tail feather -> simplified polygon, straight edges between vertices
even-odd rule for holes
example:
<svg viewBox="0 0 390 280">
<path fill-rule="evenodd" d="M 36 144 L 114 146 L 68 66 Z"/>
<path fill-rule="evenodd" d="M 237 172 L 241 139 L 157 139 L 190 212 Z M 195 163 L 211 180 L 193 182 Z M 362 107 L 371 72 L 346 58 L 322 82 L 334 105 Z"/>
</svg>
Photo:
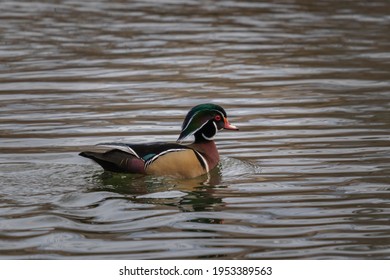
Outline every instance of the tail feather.
<svg viewBox="0 0 390 280">
<path fill-rule="evenodd" d="M 140 173 L 144 173 L 144 161 L 130 154 L 123 152 L 119 150 L 113 150 L 103 153 L 86 151 L 79 154 L 79 155 L 93 160 L 101 166 L 104 170 L 114 172 Z"/>
</svg>

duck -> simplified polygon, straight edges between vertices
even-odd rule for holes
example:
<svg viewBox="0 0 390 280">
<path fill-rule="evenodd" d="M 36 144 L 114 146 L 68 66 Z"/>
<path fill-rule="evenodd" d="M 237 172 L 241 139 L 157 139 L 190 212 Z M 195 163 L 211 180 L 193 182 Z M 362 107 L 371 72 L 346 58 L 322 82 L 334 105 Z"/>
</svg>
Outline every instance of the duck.
<svg viewBox="0 0 390 280">
<path fill-rule="evenodd" d="M 236 126 L 232 125 L 228 120 L 226 112 L 221 106 L 210 103 L 200 104 L 190 109 L 183 122 L 180 134 L 176 142 L 158 142 L 135 144 L 119 143 L 115 142 L 109 143 L 101 143 L 94 146 L 89 150 L 83 151 L 78 155 L 91 159 L 101 166 L 105 171 L 114 172 L 140 174 L 160 176 L 167 176 L 181 178 L 194 178 L 208 173 L 218 165 L 220 158 L 214 139 L 218 131 L 224 130 L 239 130 Z M 184 144 L 181 142 L 193 135 L 195 140 L 190 144 Z"/>
</svg>

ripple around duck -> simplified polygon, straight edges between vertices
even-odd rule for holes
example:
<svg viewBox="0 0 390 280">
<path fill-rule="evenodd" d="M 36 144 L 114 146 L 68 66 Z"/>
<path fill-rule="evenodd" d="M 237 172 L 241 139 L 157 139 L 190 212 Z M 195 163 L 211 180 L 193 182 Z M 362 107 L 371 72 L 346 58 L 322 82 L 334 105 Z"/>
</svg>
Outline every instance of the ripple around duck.
<svg viewBox="0 0 390 280">
<path fill-rule="evenodd" d="M 315 187 L 300 185 L 295 186 L 288 182 L 272 183 L 272 179 L 248 171 L 246 162 L 224 157 L 222 161 L 222 171 L 225 165 L 243 165 L 242 176 L 228 175 L 229 187 L 222 184 L 212 188 L 197 181 L 192 186 L 189 182 L 143 177 L 136 178 L 138 186 L 143 179 L 151 194 L 134 196 L 132 190 L 120 191 L 125 181 L 133 178 L 120 175 L 116 180 L 101 178 L 100 174 L 89 179 L 100 181 L 107 188 L 96 188 L 96 183 L 88 192 L 62 194 L 54 201 L 44 206 L 26 206 L 24 213 L 13 208 L 2 214 L 2 252 L 9 256 L 25 258 L 24 252 L 28 248 L 31 257 L 64 258 L 70 254 L 75 258 L 81 257 L 96 258 L 115 256 L 121 258 L 179 258 L 191 256 L 218 256 L 225 258 L 236 255 L 252 258 L 266 257 L 273 258 L 343 258 L 347 257 L 364 258 L 369 251 L 375 259 L 386 256 L 388 249 L 385 245 L 380 248 L 366 247 L 374 240 L 388 239 L 387 214 L 381 210 L 385 198 L 374 198 L 375 191 L 381 191 L 387 196 L 386 190 L 381 185 L 361 186 L 361 192 L 351 188 L 331 189 L 327 186 Z M 347 195 L 357 195 L 363 197 L 346 199 Z M 180 212 L 190 210 L 189 206 L 201 212 Z M 348 233 L 348 238 L 341 238 L 340 232 Z M 260 185 L 253 185 L 253 178 L 257 179 Z M 379 211 L 368 210 L 375 206 Z M 366 196 L 361 195 L 366 187 Z M 155 192 L 160 189 L 165 191 Z"/>
</svg>

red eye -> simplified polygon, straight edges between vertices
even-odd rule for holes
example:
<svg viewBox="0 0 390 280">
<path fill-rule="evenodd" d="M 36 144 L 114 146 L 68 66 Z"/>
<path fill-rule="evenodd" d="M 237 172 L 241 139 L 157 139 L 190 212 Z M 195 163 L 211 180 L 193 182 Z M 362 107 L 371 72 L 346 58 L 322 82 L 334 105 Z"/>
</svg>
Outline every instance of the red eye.
<svg viewBox="0 0 390 280">
<path fill-rule="evenodd" d="M 221 120 L 221 116 L 220 115 L 216 115 L 214 119 L 217 121 L 220 121 Z"/>
</svg>

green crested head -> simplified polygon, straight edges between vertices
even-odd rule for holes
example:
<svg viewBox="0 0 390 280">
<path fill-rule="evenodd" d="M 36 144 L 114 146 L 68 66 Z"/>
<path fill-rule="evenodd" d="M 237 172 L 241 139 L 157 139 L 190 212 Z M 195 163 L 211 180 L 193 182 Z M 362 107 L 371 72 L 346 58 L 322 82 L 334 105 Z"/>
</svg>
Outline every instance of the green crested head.
<svg viewBox="0 0 390 280">
<path fill-rule="evenodd" d="M 235 126 L 230 125 L 230 124 L 227 120 L 227 115 L 224 109 L 220 106 L 210 103 L 205 104 L 201 104 L 194 107 L 189 111 L 182 125 L 182 129 L 179 137 L 177 141 L 179 142 L 192 135 L 198 136 L 198 138 L 202 138 L 205 140 L 211 140 L 218 130 L 224 129 L 228 129 L 237 130 Z"/>
</svg>

